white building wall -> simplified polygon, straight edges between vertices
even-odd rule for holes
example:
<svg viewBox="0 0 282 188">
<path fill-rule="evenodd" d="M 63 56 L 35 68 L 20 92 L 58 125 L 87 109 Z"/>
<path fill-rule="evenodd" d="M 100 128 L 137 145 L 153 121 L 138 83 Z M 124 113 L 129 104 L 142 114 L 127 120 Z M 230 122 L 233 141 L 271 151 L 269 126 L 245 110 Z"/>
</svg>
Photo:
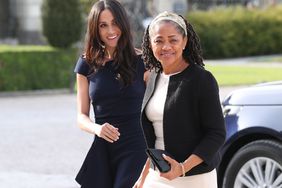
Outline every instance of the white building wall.
<svg viewBox="0 0 282 188">
<path fill-rule="evenodd" d="M 153 0 L 153 6 L 156 13 L 157 14 L 164 11 L 170 11 L 175 12 L 179 14 L 186 14 L 187 8 L 187 0 Z"/>
<path fill-rule="evenodd" d="M 16 0 L 16 5 L 17 15 L 19 26 L 20 29 L 26 31 L 40 31 L 42 30 L 41 11 L 41 6 L 43 2 L 43 0 Z"/>
<path fill-rule="evenodd" d="M 41 8 L 43 1 L 44 0 L 9 0 L 15 3 L 14 11 L 17 22 L 18 37 L 19 43 L 24 44 L 45 44 L 44 38 L 42 32 L 42 23 L 41 12 Z"/>
<path fill-rule="evenodd" d="M 154 0 L 153 5 L 154 6 L 156 11 L 157 11 L 157 13 L 165 11 L 172 11 L 172 5 L 173 1 L 156 0 L 155 0 Z"/>
</svg>

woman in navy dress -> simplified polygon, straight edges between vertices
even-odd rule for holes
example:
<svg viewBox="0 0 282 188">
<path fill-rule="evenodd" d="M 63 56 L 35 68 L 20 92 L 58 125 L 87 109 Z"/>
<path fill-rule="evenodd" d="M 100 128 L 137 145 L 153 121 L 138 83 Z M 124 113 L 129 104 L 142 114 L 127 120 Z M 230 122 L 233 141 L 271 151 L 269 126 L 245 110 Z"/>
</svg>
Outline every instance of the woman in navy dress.
<svg viewBox="0 0 282 188">
<path fill-rule="evenodd" d="M 133 186 L 139 175 L 146 160 L 145 147 L 145 143 L 140 124 L 140 114 L 142 101 L 145 89 L 144 78 L 144 73 L 145 69 L 141 57 L 137 55 L 132 43 L 129 22 L 125 11 L 118 1 L 112 0 L 103 0 L 94 4 L 89 14 L 84 53 L 78 60 L 75 69 L 77 76 L 77 92 L 78 122 L 81 129 L 95 136 L 93 143 L 75 180 L 84 188 L 128 188 Z M 90 119 L 89 114 L 91 103 L 93 107 L 95 120 Z"/>
</svg>

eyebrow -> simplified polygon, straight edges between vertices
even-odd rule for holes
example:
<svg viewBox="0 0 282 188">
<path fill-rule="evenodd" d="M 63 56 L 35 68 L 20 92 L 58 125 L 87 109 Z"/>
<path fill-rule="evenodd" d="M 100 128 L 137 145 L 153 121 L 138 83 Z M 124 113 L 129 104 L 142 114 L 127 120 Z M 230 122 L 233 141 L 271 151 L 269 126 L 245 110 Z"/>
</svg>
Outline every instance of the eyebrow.
<svg viewBox="0 0 282 188">
<path fill-rule="evenodd" d="M 177 36 L 177 35 L 169 35 L 168 38 L 178 37 Z M 163 36 L 156 36 L 158 37 L 154 37 L 157 38 L 163 38 Z"/>
<path fill-rule="evenodd" d="M 107 21 L 99 21 L 99 23 L 105 23 Z"/>
<path fill-rule="evenodd" d="M 99 21 L 99 25 L 101 23 L 108 23 L 105 21 Z M 117 20 L 114 19 L 112 20 L 111 21 L 111 22 L 115 22 Z"/>
</svg>

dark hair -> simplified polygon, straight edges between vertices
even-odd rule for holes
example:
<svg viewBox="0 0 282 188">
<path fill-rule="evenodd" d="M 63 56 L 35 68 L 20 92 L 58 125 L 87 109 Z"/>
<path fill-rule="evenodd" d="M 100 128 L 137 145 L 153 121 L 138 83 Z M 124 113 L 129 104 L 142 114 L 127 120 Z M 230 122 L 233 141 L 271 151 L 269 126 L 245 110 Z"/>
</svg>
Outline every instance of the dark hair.
<svg viewBox="0 0 282 188">
<path fill-rule="evenodd" d="M 121 80 L 126 86 L 132 82 L 135 69 L 134 59 L 136 55 L 133 45 L 129 21 L 126 12 L 122 6 L 118 1 L 114 0 L 100 0 L 93 5 L 88 17 L 88 21 L 87 30 L 85 37 L 85 41 L 84 54 L 86 61 L 93 68 L 94 74 L 103 64 L 105 52 L 104 51 L 104 45 L 99 35 L 98 23 L 101 12 L 107 9 L 112 13 L 118 26 L 121 31 L 121 35 L 118 41 L 116 50 L 114 54 L 114 62 L 117 68 L 117 79 Z"/>
<path fill-rule="evenodd" d="M 184 20 L 186 25 L 187 35 L 188 41 L 182 54 L 185 61 L 192 65 L 197 64 L 204 68 L 204 66 L 202 54 L 202 50 L 200 45 L 200 41 L 198 36 L 189 22 L 181 16 Z M 160 72 L 162 71 L 162 67 L 160 62 L 154 57 L 153 52 L 150 46 L 149 26 L 148 26 L 145 32 L 143 39 L 142 46 L 142 50 L 143 52 L 142 57 L 144 60 L 146 67 L 146 68 L 150 70 L 155 69 L 156 72 Z M 163 20 L 172 23 L 175 25 L 177 30 L 185 37 L 185 34 L 183 28 L 182 28 L 177 24 L 172 21 L 167 20 Z"/>
</svg>

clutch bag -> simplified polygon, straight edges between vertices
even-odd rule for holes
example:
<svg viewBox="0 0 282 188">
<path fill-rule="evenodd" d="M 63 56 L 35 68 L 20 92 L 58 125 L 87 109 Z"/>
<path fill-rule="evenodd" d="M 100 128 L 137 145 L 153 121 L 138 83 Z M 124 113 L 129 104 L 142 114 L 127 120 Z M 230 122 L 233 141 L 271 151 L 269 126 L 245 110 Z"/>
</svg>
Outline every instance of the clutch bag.
<svg viewBox="0 0 282 188">
<path fill-rule="evenodd" d="M 146 153 L 151 160 L 155 167 L 157 167 L 158 170 L 163 173 L 166 172 L 168 172 L 170 169 L 171 168 L 169 163 L 163 158 L 162 154 L 164 154 L 168 156 L 172 156 L 169 153 L 164 150 L 158 149 L 147 148 L 146 151 Z"/>
</svg>

